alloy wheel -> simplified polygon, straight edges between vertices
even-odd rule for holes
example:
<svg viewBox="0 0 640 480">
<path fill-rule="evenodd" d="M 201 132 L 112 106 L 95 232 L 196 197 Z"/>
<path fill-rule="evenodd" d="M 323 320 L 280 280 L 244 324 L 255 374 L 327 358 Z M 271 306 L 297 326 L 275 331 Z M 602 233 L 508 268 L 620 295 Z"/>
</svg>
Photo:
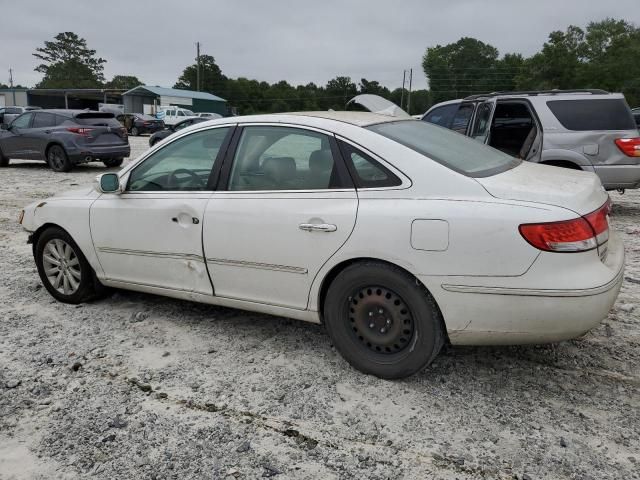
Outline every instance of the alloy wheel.
<svg viewBox="0 0 640 480">
<path fill-rule="evenodd" d="M 58 147 L 51 147 L 48 154 L 48 159 L 50 164 L 55 170 L 59 170 L 63 168 L 65 160 L 64 156 L 64 152 Z"/>
<path fill-rule="evenodd" d="M 45 274 L 48 280 L 55 290 L 64 295 L 72 295 L 78 290 L 81 279 L 81 269 L 79 259 L 72 247 L 62 239 L 54 238 L 49 241 L 45 246 L 42 254 L 43 265 Z"/>
</svg>

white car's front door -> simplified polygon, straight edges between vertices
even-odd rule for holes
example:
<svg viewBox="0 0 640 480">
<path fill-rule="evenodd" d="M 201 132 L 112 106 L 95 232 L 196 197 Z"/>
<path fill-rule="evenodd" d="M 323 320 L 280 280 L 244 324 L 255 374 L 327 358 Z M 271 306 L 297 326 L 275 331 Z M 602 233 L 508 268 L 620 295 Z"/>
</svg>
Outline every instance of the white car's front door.
<svg viewBox="0 0 640 480">
<path fill-rule="evenodd" d="M 204 251 L 217 296 L 305 310 L 311 283 L 322 266 L 348 239 L 355 224 L 358 201 L 355 189 L 339 154 L 333 137 L 317 131 L 281 126 L 247 126 L 237 132 L 235 154 L 226 159 L 221 181 L 226 188 L 215 192 L 206 208 L 203 236 Z"/>
<path fill-rule="evenodd" d="M 128 183 L 123 194 L 104 194 L 93 203 L 90 215 L 91 234 L 98 258 L 108 281 L 136 285 L 143 285 L 206 294 L 213 293 L 203 256 L 202 243 L 202 232 L 204 212 L 212 192 L 211 173 L 216 159 L 230 132 L 230 126 L 195 132 L 177 139 L 155 152 L 121 178 Z"/>
</svg>

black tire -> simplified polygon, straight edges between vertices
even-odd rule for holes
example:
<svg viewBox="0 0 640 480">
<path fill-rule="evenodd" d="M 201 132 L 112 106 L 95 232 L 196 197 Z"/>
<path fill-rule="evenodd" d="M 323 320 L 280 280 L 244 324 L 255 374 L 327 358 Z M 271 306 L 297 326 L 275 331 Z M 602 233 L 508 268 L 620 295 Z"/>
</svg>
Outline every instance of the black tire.
<svg viewBox="0 0 640 480">
<path fill-rule="evenodd" d="M 140 134 L 140 133 L 138 128 L 134 126 L 134 127 L 131 128 L 131 135 L 134 136 L 139 136 Z"/>
<path fill-rule="evenodd" d="M 120 157 L 121 158 L 115 158 L 103 159 L 102 161 L 106 167 L 119 167 L 123 164 L 124 158 Z"/>
<path fill-rule="evenodd" d="M 51 169 L 57 172 L 67 172 L 72 169 L 73 165 L 65 151 L 63 147 L 59 145 L 51 145 L 48 149 L 46 158 L 49 165 Z"/>
<path fill-rule="evenodd" d="M 67 232 L 58 227 L 49 227 L 39 237 L 33 252 L 38 272 L 44 286 L 53 297 L 64 303 L 77 304 L 91 299 L 104 292 L 104 288 L 95 277 L 95 273 L 78 246 Z M 50 248 L 51 244 L 55 251 L 61 242 L 73 251 L 68 259 L 55 256 Z M 79 271 L 79 279 L 74 276 L 77 285 L 72 291 L 66 292 L 66 286 L 75 287 L 70 282 L 64 283 L 64 277 L 73 275 L 64 273 L 72 269 Z M 60 265 L 57 271 L 52 272 L 46 267 L 52 265 L 51 259 L 57 261 Z M 63 281 L 58 286 L 65 291 L 57 290 L 54 280 L 62 276 Z M 65 261 L 61 264 L 61 260 Z"/>
<path fill-rule="evenodd" d="M 4 155 L 1 149 L 0 150 L 0 167 L 6 167 L 9 165 L 10 161 L 10 159 Z"/>
<path fill-rule="evenodd" d="M 395 266 L 377 262 L 360 262 L 349 266 L 338 275 L 329 286 L 324 305 L 324 319 L 327 330 L 338 352 L 355 368 L 362 372 L 386 379 L 396 379 L 410 376 L 428 365 L 438 354 L 444 342 L 443 320 L 439 309 L 431 295 L 410 275 Z"/>
</svg>

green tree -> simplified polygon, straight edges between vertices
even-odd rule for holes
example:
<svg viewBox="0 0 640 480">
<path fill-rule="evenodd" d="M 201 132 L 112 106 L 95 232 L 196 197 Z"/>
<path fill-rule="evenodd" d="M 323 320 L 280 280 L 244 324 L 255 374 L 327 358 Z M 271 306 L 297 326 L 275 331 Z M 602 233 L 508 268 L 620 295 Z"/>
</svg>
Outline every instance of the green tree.
<svg viewBox="0 0 640 480">
<path fill-rule="evenodd" d="M 369 81 L 364 78 L 362 78 L 359 85 L 359 94 L 372 94 L 381 96 L 385 98 L 390 98 L 391 93 L 388 88 L 383 86 L 377 81 Z"/>
<path fill-rule="evenodd" d="M 516 81 L 522 89 L 563 89 L 578 88 L 582 86 L 580 80 L 582 64 L 580 54 L 584 37 L 584 32 L 581 28 L 571 25 L 565 32 L 559 31 L 550 32 L 549 39 L 543 46 L 542 50 L 525 61 L 523 71 Z"/>
<path fill-rule="evenodd" d="M 135 76 L 127 75 L 115 75 L 112 79 L 105 84 L 105 88 L 114 89 L 130 90 L 131 89 L 144 84 L 142 81 Z"/>
<path fill-rule="evenodd" d="M 36 49 L 34 56 L 43 62 L 34 69 L 44 75 L 43 80 L 36 86 L 40 88 L 94 88 L 101 87 L 104 80 L 103 72 L 105 60 L 96 56 L 96 51 L 88 48 L 85 39 L 78 37 L 74 32 L 63 32 L 56 35 L 54 41 L 45 41 L 45 46 Z"/>
<path fill-rule="evenodd" d="M 324 89 L 324 97 L 321 103 L 321 108 L 324 110 L 332 109 L 337 110 L 344 110 L 346 103 L 358 93 L 357 90 L 356 84 L 352 82 L 351 78 L 346 76 L 339 76 L 328 81 Z"/>
<path fill-rule="evenodd" d="M 422 66 L 425 74 L 428 78 L 432 97 L 435 102 L 493 90 L 499 78 L 497 69 L 498 51 L 495 47 L 470 37 L 464 37 L 454 43 L 443 46 L 439 45 L 428 48 L 423 58 Z"/>
<path fill-rule="evenodd" d="M 222 73 L 221 69 L 216 63 L 214 57 L 210 55 L 200 55 L 200 90 L 225 98 L 225 91 L 227 87 L 227 79 Z M 198 65 L 195 63 L 186 67 L 173 88 L 192 90 L 197 90 Z"/>
</svg>

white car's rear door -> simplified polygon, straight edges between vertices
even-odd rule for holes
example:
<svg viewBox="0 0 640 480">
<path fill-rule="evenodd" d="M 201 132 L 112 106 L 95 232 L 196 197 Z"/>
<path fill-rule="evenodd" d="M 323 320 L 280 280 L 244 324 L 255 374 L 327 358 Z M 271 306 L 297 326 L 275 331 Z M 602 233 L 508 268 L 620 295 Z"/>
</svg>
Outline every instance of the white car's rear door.
<svg viewBox="0 0 640 480">
<path fill-rule="evenodd" d="M 214 194 L 207 206 L 204 219 L 203 242 L 206 259 L 217 296 L 299 309 L 306 309 L 309 290 L 315 276 L 325 262 L 346 242 L 354 227 L 358 202 L 357 195 L 332 136 L 314 130 L 282 126 L 254 125 L 239 128 L 222 171 L 221 188 Z"/>
</svg>

